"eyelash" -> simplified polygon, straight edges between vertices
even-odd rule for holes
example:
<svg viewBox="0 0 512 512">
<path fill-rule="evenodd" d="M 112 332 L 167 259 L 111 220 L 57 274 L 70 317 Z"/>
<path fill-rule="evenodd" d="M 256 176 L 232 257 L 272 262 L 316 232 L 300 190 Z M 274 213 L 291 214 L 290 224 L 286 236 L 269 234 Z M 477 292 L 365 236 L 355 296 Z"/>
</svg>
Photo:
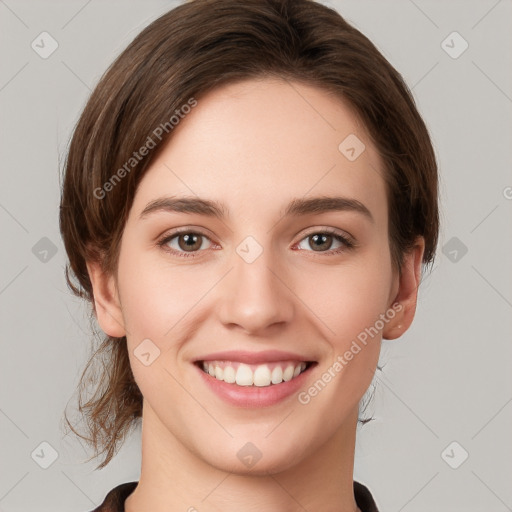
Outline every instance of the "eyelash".
<svg viewBox="0 0 512 512">
<path fill-rule="evenodd" d="M 321 228 L 321 229 L 308 233 L 298 242 L 299 244 L 304 240 L 316 234 L 325 234 L 332 235 L 334 239 L 342 243 L 345 246 L 335 249 L 331 249 L 327 251 L 307 251 L 315 253 L 314 257 L 320 257 L 323 255 L 336 255 L 348 250 L 353 249 L 356 245 L 355 241 L 348 237 L 343 235 L 331 228 Z M 160 247 L 165 251 L 178 257 L 191 258 L 198 257 L 198 253 L 205 251 L 201 250 L 189 252 L 177 251 L 166 246 L 169 242 L 181 234 L 186 234 L 197 235 L 206 238 L 212 242 L 208 236 L 203 233 L 184 228 L 173 232 L 156 243 Z M 306 249 L 298 249 L 302 251 Z"/>
</svg>

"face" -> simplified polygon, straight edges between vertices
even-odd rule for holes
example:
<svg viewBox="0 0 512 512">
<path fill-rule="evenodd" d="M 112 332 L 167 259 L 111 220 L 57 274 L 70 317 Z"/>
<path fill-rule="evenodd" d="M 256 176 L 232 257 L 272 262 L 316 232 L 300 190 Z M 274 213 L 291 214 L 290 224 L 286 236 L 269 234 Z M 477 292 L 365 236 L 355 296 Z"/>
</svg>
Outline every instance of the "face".
<svg viewBox="0 0 512 512">
<path fill-rule="evenodd" d="M 103 283 L 91 265 L 98 319 L 107 334 L 127 337 L 132 371 L 144 397 L 144 420 L 157 424 L 162 437 L 176 441 L 213 467 L 241 473 L 249 470 L 241 447 L 263 454 L 254 471 L 280 471 L 312 455 L 357 417 L 358 403 L 370 384 L 378 361 L 381 337 L 398 337 L 412 320 L 422 247 L 405 259 L 403 278 L 392 267 L 388 237 L 388 209 L 382 164 L 364 128 L 347 104 L 319 89 L 297 83 L 252 80 L 222 87 L 205 96 L 174 130 L 173 137 L 149 168 L 138 188 L 122 238 L 117 274 Z"/>
</svg>

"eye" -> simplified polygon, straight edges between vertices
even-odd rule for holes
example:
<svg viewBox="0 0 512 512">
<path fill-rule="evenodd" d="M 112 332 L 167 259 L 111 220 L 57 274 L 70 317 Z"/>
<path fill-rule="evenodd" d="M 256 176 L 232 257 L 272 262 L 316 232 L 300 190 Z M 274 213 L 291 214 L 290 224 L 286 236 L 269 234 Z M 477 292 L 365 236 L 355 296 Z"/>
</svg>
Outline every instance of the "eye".
<svg viewBox="0 0 512 512">
<path fill-rule="evenodd" d="M 308 250 L 308 247 L 304 247 L 305 244 L 314 252 L 318 252 L 336 254 L 352 248 L 356 245 L 354 242 L 346 236 L 341 234 L 334 230 L 330 229 L 323 229 L 323 230 L 310 233 L 304 238 L 301 241 L 297 246 L 300 250 Z M 332 247 L 338 243 L 338 247 Z"/>
<path fill-rule="evenodd" d="M 212 248 L 214 244 L 208 236 L 199 232 L 184 229 L 173 233 L 163 238 L 158 244 L 162 249 L 179 257 L 197 257 L 199 252 Z M 331 228 L 326 228 L 311 233 L 302 239 L 296 247 L 300 250 L 308 250 L 311 252 L 330 254 L 337 254 L 355 247 L 355 243 L 351 238 L 336 231 Z"/>
<path fill-rule="evenodd" d="M 211 248 L 213 242 L 205 235 L 197 232 L 184 230 L 165 237 L 157 244 L 170 252 L 175 253 L 181 257 L 194 257 L 196 252 Z"/>
</svg>

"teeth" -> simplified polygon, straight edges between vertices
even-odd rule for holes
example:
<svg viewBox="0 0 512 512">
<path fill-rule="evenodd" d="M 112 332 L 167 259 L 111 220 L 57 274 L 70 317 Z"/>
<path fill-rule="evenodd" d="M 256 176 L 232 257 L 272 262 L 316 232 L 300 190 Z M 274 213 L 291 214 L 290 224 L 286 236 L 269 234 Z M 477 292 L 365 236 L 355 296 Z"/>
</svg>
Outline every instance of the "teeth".
<svg viewBox="0 0 512 512">
<path fill-rule="evenodd" d="M 222 381 L 240 386 L 246 386 L 267 387 L 289 381 L 296 377 L 306 369 L 306 362 L 294 363 L 290 362 L 282 363 L 273 363 L 258 365 L 248 365 L 243 363 L 212 361 L 212 362 L 202 362 L 202 369 L 211 376 Z"/>
<path fill-rule="evenodd" d="M 271 378 L 272 384 L 278 384 L 282 382 L 283 380 L 283 371 L 281 367 L 277 365 L 272 372 L 272 376 Z"/>
<path fill-rule="evenodd" d="M 224 368 L 224 371 L 223 380 L 228 383 L 235 383 L 236 379 L 236 374 L 234 369 L 232 366 L 228 366 Z"/>
<path fill-rule="evenodd" d="M 260 387 L 269 386 L 271 382 L 271 372 L 267 365 L 262 365 L 257 368 L 254 373 L 254 385 Z"/>
<path fill-rule="evenodd" d="M 220 367 L 219 366 L 215 366 L 215 378 L 219 380 L 223 380 L 223 369 Z"/>
<path fill-rule="evenodd" d="M 236 381 L 237 385 L 242 386 L 252 386 L 254 382 L 253 379 L 253 373 L 249 366 L 244 364 L 240 364 L 236 373 Z"/>
<path fill-rule="evenodd" d="M 292 365 L 288 365 L 290 366 L 287 366 L 283 374 L 283 379 L 285 382 L 289 381 L 293 378 L 294 372 L 294 368 Z"/>
</svg>

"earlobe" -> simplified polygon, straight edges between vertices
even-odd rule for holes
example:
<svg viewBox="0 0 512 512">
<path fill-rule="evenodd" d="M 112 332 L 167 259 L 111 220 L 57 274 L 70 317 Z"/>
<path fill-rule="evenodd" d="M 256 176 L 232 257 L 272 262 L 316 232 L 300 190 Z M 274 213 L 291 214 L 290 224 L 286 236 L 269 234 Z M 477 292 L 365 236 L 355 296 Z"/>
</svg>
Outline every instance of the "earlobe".
<svg viewBox="0 0 512 512">
<path fill-rule="evenodd" d="M 94 301 L 94 306 L 97 320 L 102 330 L 108 335 L 112 337 L 122 337 L 126 335 L 126 331 L 122 314 L 117 288 L 114 277 L 103 270 L 99 262 L 90 261 L 86 264 L 93 289 Z"/>
<path fill-rule="evenodd" d="M 423 237 L 418 237 L 414 246 L 409 252 L 405 254 L 399 279 L 398 291 L 392 303 L 396 314 L 386 325 L 383 331 L 383 338 L 389 340 L 398 338 L 405 333 L 412 323 L 416 309 L 418 290 L 421 279 L 422 262 L 425 246 L 425 242 Z M 401 307 L 396 306 L 397 304 Z"/>
</svg>

